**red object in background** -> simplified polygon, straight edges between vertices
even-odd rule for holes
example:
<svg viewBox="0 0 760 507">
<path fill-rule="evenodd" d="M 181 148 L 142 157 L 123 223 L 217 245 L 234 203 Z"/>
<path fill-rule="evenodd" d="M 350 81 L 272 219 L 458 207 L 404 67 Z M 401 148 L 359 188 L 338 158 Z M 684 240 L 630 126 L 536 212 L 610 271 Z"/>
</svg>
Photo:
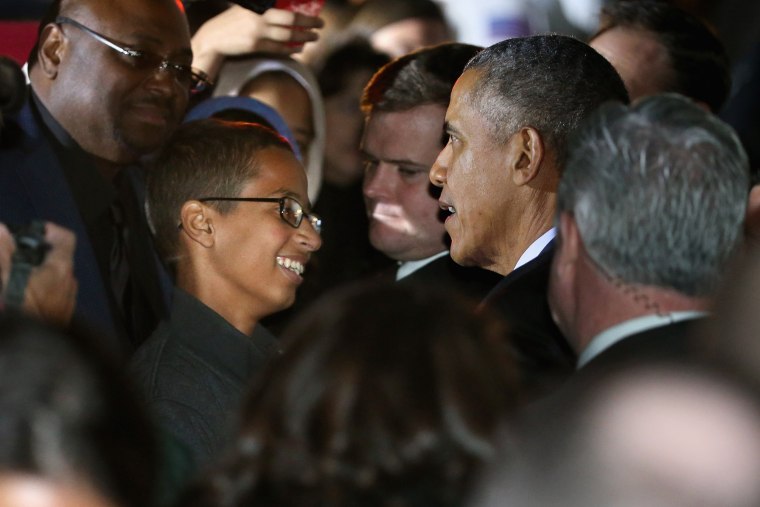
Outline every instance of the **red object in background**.
<svg viewBox="0 0 760 507">
<path fill-rule="evenodd" d="M 21 65 L 27 61 L 29 54 L 35 43 L 39 21 L 0 21 L 0 55 L 8 56 Z"/>
<path fill-rule="evenodd" d="M 277 0 L 274 8 L 289 10 L 311 16 L 318 16 L 326 0 Z"/>
</svg>

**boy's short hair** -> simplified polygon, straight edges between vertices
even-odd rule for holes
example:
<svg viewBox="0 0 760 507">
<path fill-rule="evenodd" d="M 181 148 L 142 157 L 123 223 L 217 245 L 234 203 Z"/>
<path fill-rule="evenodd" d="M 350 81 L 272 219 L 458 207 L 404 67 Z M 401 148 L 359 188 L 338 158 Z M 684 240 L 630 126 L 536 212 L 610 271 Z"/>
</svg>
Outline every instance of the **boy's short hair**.
<svg viewBox="0 0 760 507">
<path fill-rule="evenodd" d="M 179 236 L 180 210 L 187 201 L 206 196 L 238 196 L 248 180 L 257 176 L 259 169 L 256 157 L 260 151 L 273 147 L 293 152 L 288 142 L 274 131 L 259 124 L 208 119 L 185 123 L 174 134 L 153 164 L 147 178 L 147 190 L 146 213 L 159 253 L 167 265 L 173 264 L 179 253 Z M 221 201 L 208 204 L 224 214 L 231 211 L 238 203 Z"/>
</svg>

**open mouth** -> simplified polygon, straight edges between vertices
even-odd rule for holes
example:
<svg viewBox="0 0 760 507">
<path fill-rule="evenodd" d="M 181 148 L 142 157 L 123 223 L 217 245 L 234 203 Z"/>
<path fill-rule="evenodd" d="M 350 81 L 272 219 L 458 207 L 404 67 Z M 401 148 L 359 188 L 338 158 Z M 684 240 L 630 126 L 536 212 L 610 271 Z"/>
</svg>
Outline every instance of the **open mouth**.
<svg viewBox="0 0 760 507">
<path fill-rule="evenodd" d="M 456 214 L 456 209 L 455 207 L 443 202 L 439 202 L 439 206 L 444 213 L 450 215 Z"/>
<path fill-rule="evenodd" d="M 276 261 L 278 265 L 282 267 L 291 271 L 299 276 L 302 276 L 305 270 L 304 265 L 300 262 L 289 258 L 281 257 L 277 257 Z"/>
</svg>

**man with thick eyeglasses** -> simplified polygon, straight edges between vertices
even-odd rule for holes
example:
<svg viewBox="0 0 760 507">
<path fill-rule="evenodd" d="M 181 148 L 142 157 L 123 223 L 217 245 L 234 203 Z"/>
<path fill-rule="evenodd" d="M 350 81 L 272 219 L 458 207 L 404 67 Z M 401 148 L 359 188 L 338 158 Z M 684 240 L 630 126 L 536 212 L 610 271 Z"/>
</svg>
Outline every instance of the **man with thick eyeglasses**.
<svg viewBox="0 0 760 507">
<path fill-rule="evenodd" d="M 29 58 L 30 99 L 13 123 L 20 135 L 8 140 L 0 152 L 0 221 L 15 224 L 45 218 L 74 231 L 77 238 L 75 273 L 80 285 L 75 314 L 116 338 L 112 345 L 127 355 L 152 332 L 166 311 L 170 285 L 154 252 L 143 213 L 142 166 L 145 159 L 157 152 L 182 119 L 190 93 L 206 85 L 203 75 L 193 70 L 189 30 L 179 3 L 172 0 L 55 0 L 41 23 L 37 44 Z"/>
<path fill-rule="evenodd" d="M 245 386 L 276 350 L 276 340 L 259 323 L 262 318 L 292 305 L 311 256 L 321 245 L 321 220 L 309 210 L 306 174 L 285 140 L 267 128 L 254 124 L 201 119 L 181 126 L 156 161 L 147 179 L 148 214 L 160 254 L 175 274 L 176 284 L 170 316 L 132 357 L 131 371 L 160 424 L 190 451 L 194 466 L 205 466 L 227 442 Z"/>
</svg>

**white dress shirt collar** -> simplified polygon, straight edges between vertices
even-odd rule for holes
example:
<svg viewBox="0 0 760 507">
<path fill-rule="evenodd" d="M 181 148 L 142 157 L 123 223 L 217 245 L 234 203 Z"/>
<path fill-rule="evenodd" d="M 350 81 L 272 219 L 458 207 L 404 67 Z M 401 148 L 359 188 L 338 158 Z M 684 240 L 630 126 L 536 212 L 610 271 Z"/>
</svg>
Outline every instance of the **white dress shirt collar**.
<svg viewBox="0 0 760 507">
<path fill-rule="evenodd" d="M 396 281 L 398 281 L 413 273 L 424 266 L 436 260 L 449 254 L 449 250 L 445 250 L 425 259 L 411 261 L 399 262 L 399 266 L 396 275 Z"/>
<path fill-rule="evenodd" d="M 653 314 L 631 319 L 615 325 L 605 330 L 594 337 L 580 355 L 577 364 L 577 369 L 581 368 L 595 357 L 611 346 L 629 336 L 655 328 L 685 320 L 699 318 L 707 315 L 707 312 L 695 311 L 682 311 L 680 312 L 673 312 L 662 315 Z"/>
<path fill-rule="evenodd" d="M 556 235 L 556 229 L 552 227 L 530 245 L 518 260 L 518 261 L 514 268 L 516 269 L 536 258 L 543 250 L 546 246 Z"/>
</svg>

